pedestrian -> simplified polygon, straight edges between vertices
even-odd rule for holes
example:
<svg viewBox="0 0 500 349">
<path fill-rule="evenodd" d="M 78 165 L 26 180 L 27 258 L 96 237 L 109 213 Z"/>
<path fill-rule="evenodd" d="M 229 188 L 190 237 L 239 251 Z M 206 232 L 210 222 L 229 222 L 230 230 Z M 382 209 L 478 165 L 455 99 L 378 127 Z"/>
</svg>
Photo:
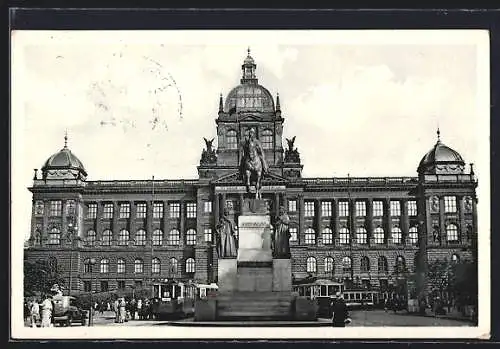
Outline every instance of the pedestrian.
<svg viewBox="0 0 500 349">
<path fill-rule="evenodd" d="M 46 295 L 43 297 L 44 299 L 41 305 L 41 327 L 51 327 L 51 320 L 53 307 L 52 306 L 52 302 L 49 295 Z"/>
<path fill-rule="evenodd" d="M 385 298 L 384 303 L 384 311 L 387 313 L 389 305 L 389 299 L 387 298 Z"/>
<path fill-rule="evenodd" d="M 348 322 L 348 313 L 347 306 L 342 295 L 339 291 L 336 295 L 336 300 L 334 301 L 333 310 L 333 314 L 332 323 L 334 327 L 345 327 L 346 323 L 347 320 Z"/>
<path fill-rule="evenodd" d="M 120 299 L 119 306 L 119 323 L 123 323 L 125 321 L 126 317 L 126 303 L 124 298 L 123 297 Z"/>
<path fill-rule="evenodd" d="M 107 303 L 107 311 L 111 311 L 111 306 L 109 300 Z"/>
<path fill-rule="evenodd" d="M 119 299 L 117 296 L 113 304 L 113 308 L 115 315 L 115 323 L 119 323 Z"/>
<path fill-rule="evenodd" d="M 137 302 L 137 307 L 136 305 L 137 311 L 137 315 L 140 321 L 141 319 L 142 321 L 142 300 L 140 297 Z"/>
<path fill-rule="evenodd" d="M 37 327 L 37 323 L 40 319 L 40 309 L 39 305 L 38 300 L 36 297 L 31 304 L 30 315 L 31 323 L 31 327 Z"/>
</svg>

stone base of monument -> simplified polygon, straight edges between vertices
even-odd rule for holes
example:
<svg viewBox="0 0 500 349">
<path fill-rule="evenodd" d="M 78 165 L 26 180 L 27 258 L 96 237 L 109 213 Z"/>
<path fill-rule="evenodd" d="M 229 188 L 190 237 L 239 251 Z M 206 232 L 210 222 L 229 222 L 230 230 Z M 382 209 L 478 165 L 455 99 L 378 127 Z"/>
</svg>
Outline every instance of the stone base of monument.
<svg viewBox="0 0 500 349">
<path fill-rule="evenodd" d="M 273 266 L 272 270 L 273 274 L 272 290 L 277 292 L 284 291 L 288 291 L 292 289 L 292 282 L 291 259 L 273 259 Z"/>
<path fill-rule="evenodd" d="M 224 293 L 229 292 L 233 292 L 237 290 L 238 279 L 237 274 L 237 262 L 236 258 L 227 258 L 223 259 L 218 259 L 218 288 L 219 286 L 218 292 Z"/>
</svg>

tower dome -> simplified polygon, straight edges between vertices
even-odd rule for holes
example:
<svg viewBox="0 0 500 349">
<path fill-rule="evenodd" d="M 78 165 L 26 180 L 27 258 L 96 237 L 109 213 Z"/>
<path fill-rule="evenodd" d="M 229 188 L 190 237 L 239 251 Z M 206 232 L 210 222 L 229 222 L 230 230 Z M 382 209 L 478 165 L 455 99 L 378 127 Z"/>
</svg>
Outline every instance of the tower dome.
<svg viewBox="0 0 500 349">
<path fill-rule="evenodd" d="M 44 179 L 86 179 L 87 173 L 82 162 L 71 151 L 67 145 L 68 138 L 65 134 L 65 143 L 63 148 L 58 152 L 49 157 L 44 164 L 42 168 L 42 175 Z"/>
<path fill-rule="evenodd" d="M 465 162 L 459 153 L 441 142 L 440 137 L 440 132 L 438 129 L 437 134 L 438 138 L 436 143 L 432 149 L 424 155 L 418 167 L 417 172 L 424 174 L 460 174 L 464 172 Z"/>
<path fill-rule="evenodd" d="M 237 112 L 254 112 L 273 113 L 275 110 L 274 101 L 272 95 L 266 88 L 258 84 L 258 80 L 255 73 L 256 67 L 254 60 L 250 54 L 250 49 L 248 49 L 248 53 L 242 66 L 242 77 L 240 81 L 240 84 L 232 89 L 227 96 L 225 103 L 225 110 L 230 113 Z"/>
</svg>

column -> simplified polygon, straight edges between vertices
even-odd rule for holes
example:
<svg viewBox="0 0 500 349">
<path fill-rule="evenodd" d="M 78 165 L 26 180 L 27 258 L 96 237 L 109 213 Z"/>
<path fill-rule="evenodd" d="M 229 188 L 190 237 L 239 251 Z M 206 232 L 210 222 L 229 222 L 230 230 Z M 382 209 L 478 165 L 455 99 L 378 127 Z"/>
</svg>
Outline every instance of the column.
<svg viewBox="0 0 500 349">
<path fill-rule="evenodd" d="M 50 206 L 50 201 L 48 200 L 44 200 L 44 206 L 43 223 L 40 240 L 42 246 L 46 245 L 48 237 L 49 228 L 48 225 L 48 221 Z"/>
<path fill-rule="evenodd" d="M 355 199 L 350 198 L 348 202 L 348 212 L 349 216 L 348 217 L 350 232 L 349 231 L 350 237 L 350 244 L 351 246 L 357 244 L 356 238 L 356 234 L 355 213 L 356 215 L 355 208 Z"/>
<path fill-rule="evenodd" d="M 447 243 L 446 234 L 445 224 L 444 213 L 444 197 L 440 196 L 442 197 L 439 197 L 439 216 L 440 236 L 440 245 L 442 246 L 446 244 Z"/>
<path fill-rule="evenodd" d="M 366 219 L 367 223 L 365 224 L 366 226 L 368 238 L 367 241 L 370 246 L 374 245 L 373 230 L 374 230 L 373 223 L 373 198 L 369 198 L 366 202 Z"/>
<path fill-rule="evenodd" d="M 298 195 L 299 221 L 298 241 L 298 244 L 301 244 L 303 242 L 304 224 L 304 198 L 302 193 Z"/>
<path fill-rule="evenodd" d="M 102 226 L 102 221 L 101 219 L 103 211 L 102 202 L 98 201 L 97 203 L 96 201 L 96 217 L 94 220 L 95 223 L 94 224 L 96 232 L 96 234 L 99 240 L 102 241 L 102 235 L 103 231 Z M 81 232 L 85 234 L 87 232 Z"/>
<path fill-rule="evenodd" d="M 136 225 L 136 217 L 137 211 L 136 206 L 134 201 L 129 201 L 130 209 L 130 216 L 128 220 L 128 226 L 130 235 L 135 237 L 135 234 L 137 230 Z"/>
<path fill-rule="evenodd" d="M 323 245 L 322 237 L 321 232 L 321 200 L 317 199 L 315 201 L 315 224 L 316 238 L 317 244 L 319 244 Z"/>
<path fill-rule="evenodd" d="M 67 221 L 66 208 L 67 200 L 61 200 L 62 214 L 61 233 L 61 246 L 63 246 L 66 244 L 71 244 L 65 239 L 66 235 L 69 239 L 69 231 Z"/>
<path fill-rule="evenodd" d="M 164 200 L 163 203 L 163 210 L 162 229 L 164 234 L 165 240 L 167 240 L 169 235 L 168 216 L 168 201 Z M 169 263 L 169 260 L 166 261 Z"/>
<path fill-rule="evenodd" d="M 383 225 L 385 233 L 385 237 L 386 241 L 385 240 L 386 245 L 388 244 L 392 244 L 391 229 L 391 221 L 390 202 L 390 198 L 385 198 L 384 203 L 384 208 Z"/>
<path fill-rule="evenodd" d="M 113 240 L 117 240 L 119 232 L 117 229 L 118 229 L 117 221 L 119 212 L 118 211 L 118 203 L 115 201 L 113 201 L 113 213 L 111 227 L 113 235 Z"/>
<path fill-rule="evenodd" d="M 153 223 L 153 213 L 152 215 L 153 207 L 152 209 L 153 204 L 151 200 L 147 200 L 146 203 L 146 235 L 147 241 L 146 245 L 152 246 L 153 242 L 153 228 L 154 230 Z"/>
<path fill-rule="evenodd" d="M 204 205 L 203 198 L 202 194 L 198 192 L 197 197 L 197 204 L 196 221 L 197 241 L 197 245 L 202 245 L 206 247 L 207 243 L 205 243 L 204 234 L 204 227 L 202 223 L 204 212 Z"/>
<path fill-rule="evenodd" d="M 462 196 L 458 196 L 457 199 L 458 203 L 459 223 L 459 239 L 461 244 L 467 244 L 467 238 L 465 221 L 464 216 L 464 197 Z"/>
<path fill-rule="evenodd" d="M 275 215 L 276 217 L 279 213 L 280 202 L 279 193 L 275 193 L 274 196 L 274 207 Z"/>
<path fill-rule="evenodd" d="M 239 215 L 241 215 L 243 213 L 244 199 L 243 193 L 240 193 L 239 196 Z"/>
<path fill-rule="evenodd" d="M 179 203 L 179 207 L 180 213 L 179 212 L 180 228 L 180 244 L 182 247 L 185 246 L 185 204 L 184 200 L 181 199 Z M 182 268 L 182 266 L 179 262 L 179 268 Z"/>
<path fill-rule="evenodd" d="M 410 245 L 409 238 L 408 239 L 409 225 L 409 218 L 408 213 L 407 200 L 402 200 L 400 201 L 401 209 L 401 221 L 402 239 L 402 243 L 405 245 Z"/>
<path fill-rule="evenodd" d="M 220 218 L 220 194 L 216 193 L 214 193 L 213 204 L 213 230 L 215 233 L 215 227 L 217 224 Z"/>
</svg>

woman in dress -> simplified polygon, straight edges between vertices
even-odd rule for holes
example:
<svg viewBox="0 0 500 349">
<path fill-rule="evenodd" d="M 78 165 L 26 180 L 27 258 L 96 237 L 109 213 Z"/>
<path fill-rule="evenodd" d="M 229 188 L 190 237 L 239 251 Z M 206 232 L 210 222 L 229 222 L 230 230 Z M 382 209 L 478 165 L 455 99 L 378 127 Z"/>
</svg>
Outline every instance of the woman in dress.
<svg viewBox="0 0 500 349">
<path fill-rule="evenodd" d="M 233 221 L 229 217 L 229 210 L 226 208 L 224 208 L 224 214 L 220 219 L 216 229 L 218 234 L 218 252 L 219 258 L 230 257 L 237 257 L 237 250 L 235 233 L 236 227 Z"/>
<path fill-rule="evenodd" d="M 41 305 L 42 310 L 41 311 L 41 327 L 51 327 L 51 320 L 53 307 L 52 306 L 52 302 L 49 295 L 44 296 L 44 300 Z"/>
<path fill-rule="evenodd" d="M 279 209 L 279 214 L 276 220 L 276 226 L 274 230 L 273 241 L 273 254 L 275 258 L 290 258 L 289 237 L 290 239 L 289 230 L 289 225 L 290 221 L 289 217 L 285 211 L 285 209 L 282 205 Z"/>
</svg>

